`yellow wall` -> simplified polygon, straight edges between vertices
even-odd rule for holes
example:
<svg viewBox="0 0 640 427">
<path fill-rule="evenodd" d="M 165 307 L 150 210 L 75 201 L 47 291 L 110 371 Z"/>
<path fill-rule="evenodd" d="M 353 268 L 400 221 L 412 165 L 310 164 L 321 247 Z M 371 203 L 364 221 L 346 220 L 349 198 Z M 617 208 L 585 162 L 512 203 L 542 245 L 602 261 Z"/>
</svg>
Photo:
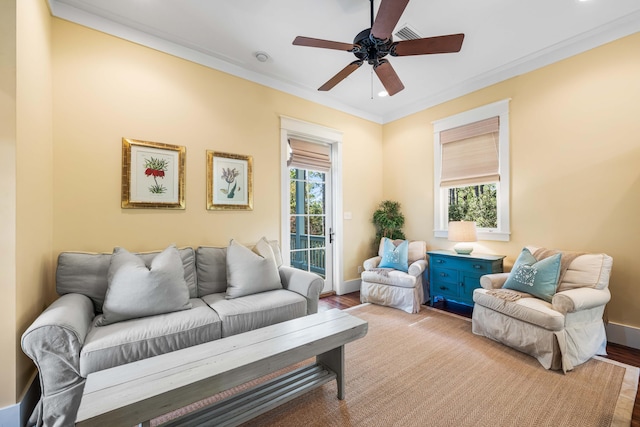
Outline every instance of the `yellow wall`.
<svg viewBox="0 0 640 427">
<path fill-rule="evenodd" d="M 58 19 L 53 19 L 54 52 L 54 254 L 64 250 L 109 251 L 118 244 L 134 251 L 160 249 L 171 243 L 181 245 L 226 245 L 231 237 L 250 244 L 265 236 L 280 239 L 280 114 L 343 131 L 344 210 L 353 212 L 353 220 L 345 221 L 344 257 L 345 279 L 358 277 L 357 267 L 368 254 L 366 245 L 360 244 L 375 232 L 368 218 L 382 195 L 382 177 L 377 166 L 381 161 L 382 126 L 269 88 Z M 186 211 L 120 209 L 121 137 L 186 146 Z M 206 149 L 254 156 L 254 211 L 228 212 L 206 210 Z"/>
<path fill-rule="evenodd" d="M 33 373 L 33 363 L 23 353 L 19 343 L 20 335 L 54 297 L 52 260 L 53 200 L 53 151 L 51 39 L 51 16 L 46 2 L 39 0 L 18 1 L 17 85 L 17 212 L 16 229 L 18 238 L 16 248 L 16 262 L 17 266 L 16 287 L 17 356 L 17 385 L 16 392 L 19 397 Z"/>
<path fill-rule="evenodd" d="M 21 352 L 20 335 L 44 308 L 46 299 L 53 296 L 51 276 L 52 242 L 52 115 L 51 110 L 52 96 L 50 56 L 50 16 L 45 0 L 0 1 L 0 14 L 2 21 L 0 84 L 2 88 L 0 96 L 1 121 L 0 152 L 0 180 L 2 198 L 0 212 L 2 255 L 0 259 L 1 282 L 0 314 L 2 321 L 0 331 L 0 385 L 0 407 L 17 403 L 34 371 L 32 362 Z"/>
<path fill-rule="evenodd" d="M 560 62 L 506 81 L 385 125 L 383 130 L 384 176 L 384 197 L 401 201 L 407 220 L 406 232 L 410 238 L 427 240 L 429 248 L 452 248 L 451 242 L 433 237 L 433 121 L 499 100 L 510 98 L 511 200 L 511 241 L 506 243 L 481 241 L 475 250 L 508 255 L 506 262 L 510 266 L 526 244 L 567 250 L 605 252 L 613 257 L 614 264 L 610 285 L 612 299 L 608 307 L 609 321 L 640 327 L 640 296 L 637 285 L 640 275 L 637 248 L 640 241 L 640 108 L 640 34 L 636 34 Z"/>
<path fill-rule="evenodd" d="M 0 349 L 0 384 L 6 384 L 11 386 L 0 388 L 0 407 L 15 403 L 16 365 L 16 284 L 16 232 L 15 228 L 16 208 L 16 105 L 16 6 L 15 1 L 4 1 L 0 2 L 0 195 L 0 248 L 0 326 Z"/>
</svg>

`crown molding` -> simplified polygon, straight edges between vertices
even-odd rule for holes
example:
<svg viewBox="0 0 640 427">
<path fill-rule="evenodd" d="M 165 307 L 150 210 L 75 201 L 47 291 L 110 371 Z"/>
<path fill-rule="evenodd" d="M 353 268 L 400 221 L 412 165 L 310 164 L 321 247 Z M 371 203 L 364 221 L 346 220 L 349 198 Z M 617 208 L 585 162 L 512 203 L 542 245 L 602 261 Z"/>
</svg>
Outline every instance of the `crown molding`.
<svg viewBox="0 0 640 427">
<path fill-rule="evenodd" d="M 116 37 L 201 65 L 256 83 L 284 92 L 318 104 L 331 108 L 377 123 L 382 124 L 382 116 L 363 111 L 344 104 L 328 97 L 321 93 L 268 76 L 248 70 L 216 56 L 212 53 L 193 47 L 188 47 L 170 40 L 132 28 L 55 0 L 48 0 L 52 16 L 75 23 Z"/>
<path fill-rule="evenodd" d="M 603 45 L 616 40 L 636 33 L 640 31 L 640 11 L 634 13 L 596 28 L 514 61 L 481 74 L 458 85 L 449 88 L 413 104 L 407 106 L 383 117 L 383 123 L 391 122 L 445 102 L 465 95 L 492 85 L 560 61 Z"/>
<path fill-rule="evenodd" d="M 135 29 L 77 8 L 57 0 L 48 0 L 53 16 L 79 24 L 207 67 L 284 92 L 321 105 L 379 124 L 385 124 L 402 118 L 503 81 L 543 67 L 640 31 L 640 11 L 628 15 L 544 49 L 483 73 L 414 103 L 409 104 L 386 115 L 373 114 L 347 105 L 315 91 L 246 69 L 196 46 L 190 47 L 164 37 Z"/>
</svg>

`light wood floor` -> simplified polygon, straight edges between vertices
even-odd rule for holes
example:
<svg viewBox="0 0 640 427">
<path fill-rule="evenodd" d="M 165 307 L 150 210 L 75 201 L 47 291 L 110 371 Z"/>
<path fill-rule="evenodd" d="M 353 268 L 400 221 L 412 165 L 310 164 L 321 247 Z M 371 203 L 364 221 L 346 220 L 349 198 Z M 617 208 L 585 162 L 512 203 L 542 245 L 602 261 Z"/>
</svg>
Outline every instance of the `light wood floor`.
<svg viewBox="0 0 640 427">
<path fill-rule="evenodd" d="M 319 304 L 319 311 L 328 310 L 334 308 L 344 309 L 356 306 L 360 304 L 360 297 L 359 292 L 355 292 L 339 296 L 337 295 L 332 295 L 321 298 Z M 608 358 L 633 366 L 640 367 L 640 350 L 635 349 L 623 346 L 617 344 L 609 343 L 607 347 Z M 472 309 L 465 306 L 460 306 L 452 304 L 445 305 L 441 303 L 434 307 L 461 315 L 471 318 Z M 632 418 L 631 427 L 640 427 L 640 393 L 637 393 Z"/>
</svg>

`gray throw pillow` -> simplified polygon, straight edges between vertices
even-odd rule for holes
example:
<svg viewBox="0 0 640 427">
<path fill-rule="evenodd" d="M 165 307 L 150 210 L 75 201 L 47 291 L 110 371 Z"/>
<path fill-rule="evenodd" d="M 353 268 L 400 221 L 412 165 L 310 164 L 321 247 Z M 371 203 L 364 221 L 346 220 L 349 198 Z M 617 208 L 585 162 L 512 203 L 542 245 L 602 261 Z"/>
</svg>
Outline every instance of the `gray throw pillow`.
<svg viewBox="0 0 640 427">
<path fill-rule="evenodd" d="M 103 326 L 125 320 L 167 313 L 192 308 L 189 299 L 189 291 L 184 276 L 184 267 L 180 256 L 176 248 L 172 245 L 156 256 L 152 261 L 150 267 L 146 266 L 144 260 L 122 248 L 116 248 L 112 254 L 108 272 L 108 286 L 103 306 L 103 314 L 96 322 L 96 326 Z"/>
<path fill-rule="evenodd" d="M 278 268 L 271 252 L 271 257 L 267 258 L 261 256 L 249 249 L 231 239 L 226 255 L 227 283 L 226 298 L 231 299 L 243 296 L 276 289 L 282 289 Z"/>
<path fill-rule="evenodd" d="M 278 268 L 282 263 L 281 261 L 280 264 L 278 258 L 276 255 L 272 245 L 265 237 L 262 237 L 256 244 L 253 249 L 254 252 L 264 258 L 272 259 Z"/>
</svg>

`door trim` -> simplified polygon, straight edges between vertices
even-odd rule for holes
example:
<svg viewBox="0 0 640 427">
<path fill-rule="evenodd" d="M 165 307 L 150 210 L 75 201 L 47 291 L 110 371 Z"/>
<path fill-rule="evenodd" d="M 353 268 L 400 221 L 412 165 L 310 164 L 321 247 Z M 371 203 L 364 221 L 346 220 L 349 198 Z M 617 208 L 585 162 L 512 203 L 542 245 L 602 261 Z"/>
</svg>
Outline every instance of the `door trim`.
<svg viewBox="0 0 640 427">
<path fill-rule="evenodd" d="M 288 150 L 288 138 L 295 137 L 331 145 L 331 154 L 332 164 L 331 171 L 332 185 L 331 216 L 336 236 L 333 244 L 332 253 L 333 272 L 332 277 L 334 291 L 339 295 L 344 293 L 342 288 L 343 268 L 342 262 L 343 246 L 343 219 L 341 214 L 342 210 L 342 132 L 334 129 L 281 115 L 280 117 L 281 137 L 281 209 L 280 213 L 281 227 L 281 246 L 283 258 L 287 264 L 290 260 L 289 247 L 284 243 L 289 241 L 289 222 L 287 213 L 289 212 L 289 199 L 283 196 L 289 192 L 289 176 L 287 164 Z"/>
</svg>

